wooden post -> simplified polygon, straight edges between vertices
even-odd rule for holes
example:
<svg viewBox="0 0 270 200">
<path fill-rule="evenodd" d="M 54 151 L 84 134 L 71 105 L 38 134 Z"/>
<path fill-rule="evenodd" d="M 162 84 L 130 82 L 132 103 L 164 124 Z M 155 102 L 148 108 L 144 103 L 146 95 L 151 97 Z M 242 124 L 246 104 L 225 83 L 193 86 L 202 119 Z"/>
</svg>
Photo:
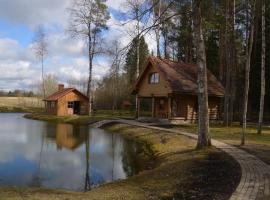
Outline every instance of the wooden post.
<svg viewBox="0 0 270 200">
<path fill-rule="evenodd" d="M 140 114 L 140 99 L 141 98 L 137 97 L 137 118 L 139 118 Z"/>
<path fill-rule="evenodd" d="M 153 95 L 152 97 L 152 118 L 156 117 L 155 116 L 155 99 Z"/>
<path fill-rule="evenodd" d="M 171 117 L 171 98 L 169 95 L 168 100 L 168 119 L 172 118 Z"/>
</svg>

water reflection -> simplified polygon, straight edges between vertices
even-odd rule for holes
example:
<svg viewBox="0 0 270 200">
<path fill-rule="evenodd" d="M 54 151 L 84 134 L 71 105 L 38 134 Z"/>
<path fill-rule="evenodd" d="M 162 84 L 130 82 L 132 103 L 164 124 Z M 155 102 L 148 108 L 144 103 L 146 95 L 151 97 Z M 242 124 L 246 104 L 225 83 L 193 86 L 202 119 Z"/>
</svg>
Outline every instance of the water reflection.
<svg viewBox="0 0 270 200">
<path fill-rule="evenodd" d="M 33 186 L 38 187 L 61 188 L 76 190 L 88 190 L 102 183 L 125 178 L 135 174 L 143 168 L 140 163 L 142 164 L 143 146 L 131 141 L 125 140 L 117 134 L 110 134 L 101 129 L 90 129 L 84 126 L 73 126 L 65 124 L 52 124 L 43 122 L 24 119 L 21 114 L 0 114 L 0 119 L 1 123 L 0 130 L 0 185 L 5 186 Z"/>
</svg>

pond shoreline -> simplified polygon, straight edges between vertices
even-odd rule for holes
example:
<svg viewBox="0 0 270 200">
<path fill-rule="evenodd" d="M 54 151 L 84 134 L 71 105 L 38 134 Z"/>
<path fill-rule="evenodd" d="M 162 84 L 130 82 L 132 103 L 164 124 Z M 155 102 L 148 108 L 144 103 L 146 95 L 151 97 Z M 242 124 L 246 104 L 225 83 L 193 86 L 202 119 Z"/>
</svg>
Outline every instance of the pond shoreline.
<svg viewBox="0 0 270 200">
<path fill-rule="evenodd" d="M 24 115 L 24 118 L 35 120 L 45 121 L 55 123 L 65 123 L 75 125 L 88 125 L 96 122 L 101 120 L 108 119 L 117 119 L 117 117 L 109 116 L 111 117 L 99 115 L 95 116 L 80 115 L 68 116 L 62 116 L 50 115 L 42 113 L 28 113 Z"/>
<path fill-rule="evenodd" d="M 90 191 L 85 193 L 51 189 L 39 188 L 18 188 L 0 187 L 1 199 L 15 199 L 19 196 L 23 195 L 28 199 L 97 199 L 134 199 L 138 200 L 145 199 L 172 199 L 172 197 L 179 198 L 184 195 L 186 198 L 194 196 L 206 200 L 218 196 L 222 199 L 227 199 L 237 186 L 240 179 L 241 172 L 237 163 L 227 155 L 220 151 L 214 148 L 210 148 L 202 151 L 194 150 L 195 145 L 195 141 L 185 137 L 177 135 L 163 133 L 158 131 L 121 124 L 113 124 L 103 127 L 110 132 L 121 134 L 122 136 L 135 141 L 146 144 L 150 154 L 155 157 L 155 168 L 143 171 L 137 175 L 124 180 L 115 181 L 110 183 L 104 184 Z M 65 118 L 44 120 L 47 121 L 76 124 L 88 124 L 99 120 L 93 118 L 89 123 L 89 117 L 82 118 L 67 119 Z M 210 171 L 212 163 L 220 166 L 218 170 Z M 40 119 L 43 115 L 34 115 Z M 208 178 L 213 179 L 209 184 Z"/>
</svg>

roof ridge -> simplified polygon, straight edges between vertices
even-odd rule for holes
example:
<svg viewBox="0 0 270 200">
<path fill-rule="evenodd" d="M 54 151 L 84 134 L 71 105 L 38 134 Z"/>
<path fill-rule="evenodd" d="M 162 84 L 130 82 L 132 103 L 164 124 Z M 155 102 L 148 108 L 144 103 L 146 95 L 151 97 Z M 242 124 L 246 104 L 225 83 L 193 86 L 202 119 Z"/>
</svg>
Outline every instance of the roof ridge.
<svg viewBox="0 0 270 200">
<path fill-rule="evenodd" d="M 44 99 L 44 101 L 55 101 L 57 100 L 66 94 L 72 91 L 77 91 L 81 95 L 88 99 L 88 97 L 81 92 L 75 88 L 64 88 L 63 90 L 59 91 L 57 91 Z"/>
</svg>

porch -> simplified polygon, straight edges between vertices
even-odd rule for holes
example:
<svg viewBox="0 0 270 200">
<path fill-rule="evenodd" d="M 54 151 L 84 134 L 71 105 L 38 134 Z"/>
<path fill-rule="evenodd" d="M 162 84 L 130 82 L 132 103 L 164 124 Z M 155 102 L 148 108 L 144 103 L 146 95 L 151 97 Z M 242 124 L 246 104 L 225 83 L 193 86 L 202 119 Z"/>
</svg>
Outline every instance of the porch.
<svg viewBox="0 0 270 200">
<path fill-rule="evenodd" d="M 198 119 L 198 105 L 197 96 L 193 95 L 171 94 L 167 96 L 158 96 L 146 97 L 138 96 L 138 117 L 148 117 L 162 119 L 185 121 L 189 121 L 193 122 Z M 214 97 L 209 97 L 208 105 L 209 107 L 208 111 L 210 120 L 218 120 L 220 117 L 220 98 Z"/>
<path fill-rule="evenodd" d="M 196 119 L 197 115 L 197 110 L 195 109 L 197 100 L 196 98 L 191 96 L 187 98 L 187 97 L 176 95 L 171 95 L 166 97 L 164 96 L 141 97 L 138 97 L 138 116 L 141 117 L 147 117 L 163 119 L 167 119 L 171 120 L 172 119 L 187 120 L 190 115 L 191 119 Z"/>
</svg>

